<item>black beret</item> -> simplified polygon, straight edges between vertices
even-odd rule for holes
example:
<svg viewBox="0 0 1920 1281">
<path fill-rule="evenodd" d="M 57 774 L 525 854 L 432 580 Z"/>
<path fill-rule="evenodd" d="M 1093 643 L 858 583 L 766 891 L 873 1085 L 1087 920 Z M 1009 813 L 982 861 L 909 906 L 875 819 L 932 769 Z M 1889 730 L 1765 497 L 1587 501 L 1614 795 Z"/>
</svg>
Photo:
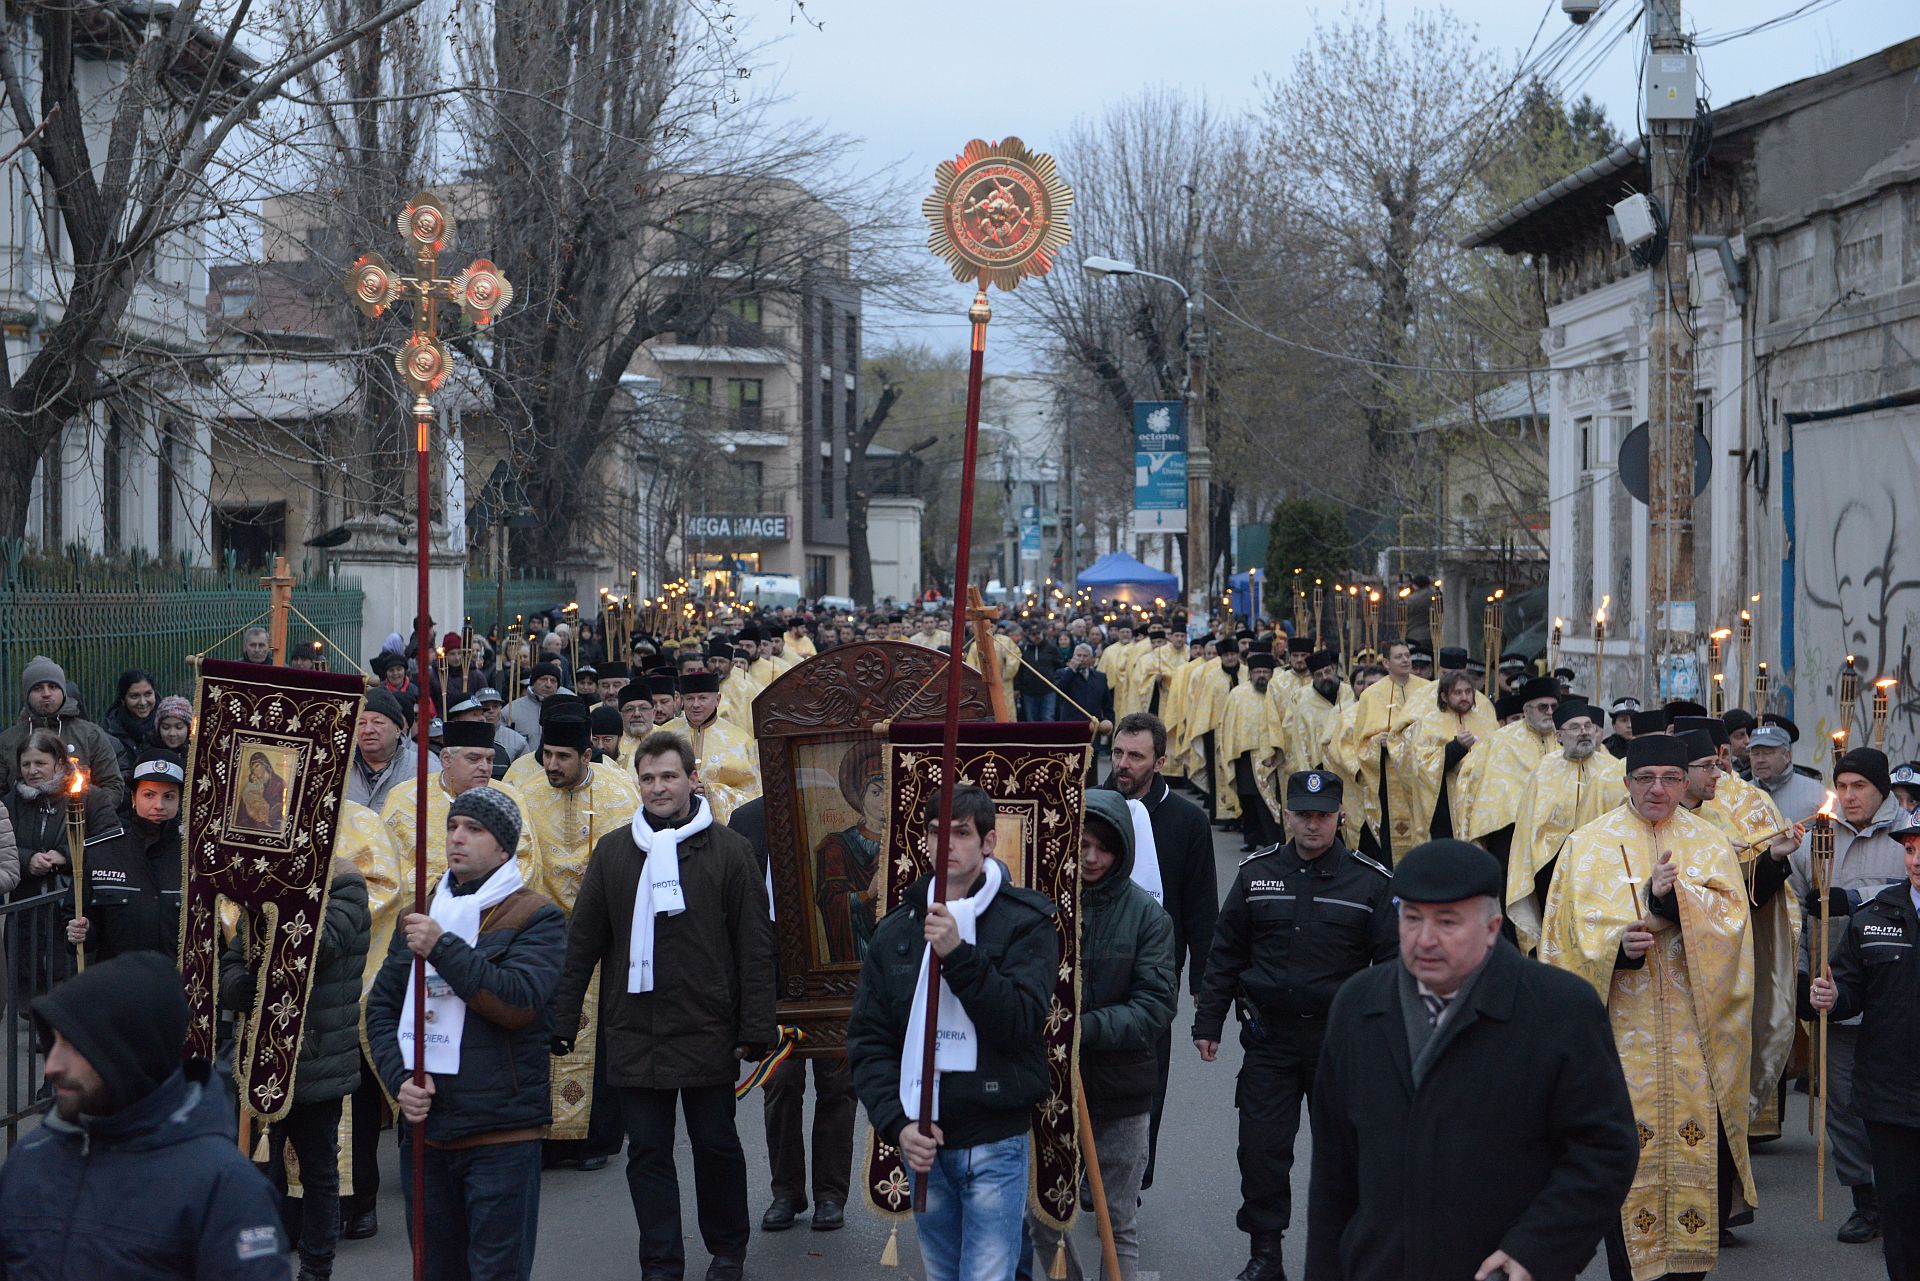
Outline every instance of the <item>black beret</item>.
<svg viewBox="0 0 1920 1281">
<path fill-rule="evenodd" d="M 617 701 L 619 707 L 623 708 L 633 702 L 650 703 L 651 693 L 648 680 L 630 681 L 620 692 Z"/>
<path fill-rule="evenodd" d="M 1396 862 L 1393 870 L 1392 891 L 1402 902 L 1425 903 L 1450 903 L 1480 897 L 1504 898 L 1505 882 L 1498 861 L 1484 849 L 1464 841 L 1444 839 L 1428 841 L 1416 846 Z"/>
<path fill-rule="evenodd" d="M 1550 677 L 1533 677 L 1522 684 L 1515 692 L 1522 706 L 1533 701 L 1546 698 L 1559 699 L 1561 696 L 1558 682 Z"/>
<path fill-rule="evenodd" d="M 591 746 L 591 727 L 589 715 L 584 710 L 570 713 L 545 722 L 542 727 L 542 745 L 571 749 L 584 752 Z"/>
<path fill-rule="evenodd" d="M 1591 719 L 1598 724 L 1602 719 L 1602 713 L 1596 708 L 1582 700 L 1571 698 L 1565 698 L 1558 703 L 1553 714 L 1553 722 L 1556 728 L 1562 728 L 1572 720 L 1583 717 Z"/>
<path fill-rule="evenodd" d="M 1311 672 L 1337 667 L 1339 660 L 1337 652 L 1331 649 L 1321 649 L 1312 653 L 1307 662 L 1307 668 Z"/>
<path fill-rule="evenodd" d="M 1702 728 L 1687 728 L 1675 732 L 1672 736 L 1682 744 L 1689 763 L 1717 756 L 1717 748 L 1710 734 Z M 1688 721 L 1695 718 L 1682 718 Z"/>
<path fill-rule="evenodd" d="M 617 709 L 604 703 L 593 708 L 590 714 L 590 729 L 595 736 L 620 734 L 624 732 L 624 723 Z"/>
<path fill-rule="evenodd" d="M 1674 730 L 1681 733 L 1697 731 L 1707 734 L 1711 741 L 1716 746 L 1731 742 L 1728 728 L 1720 718 L 1688 715 L 1676 718 L 1670 721 Z"/>
<path fill-rule="evenodd" d="M 680 692 L 680 682 L 675 676 L 668 674 L 649 675 L 647 682 L 647 686 L 651 696 L 670 696 Z"/>
<path fill-rule="evenodd" d="M 1624 771 L 1630 774 L 1642 768 L 1653 766 L 1669 766 L 1684 769 L 1694 758 L 1684 740 L 1663 732 L 1655 732 L 1642 736 L 1636 736 L 1628 745 Z"/>
<path fill-rule="evenodd" d="M 1313 650 L 1313 641 L 1308 636 L 1289 636 L 1286 645 L 1286 653 L 1312 654 Z"/>
<path fill-rule="evenodd" d="M 607 660 L 599 664 L 595 670 L 599 679 L 620 678 L 625 678 L 631 675 L 627 663 L 611 660 Z"/>
<path fill-rule="evenodd" d="M 585 720 L 587 716 L 587 703 L 577 695 L 570 693 L 557 693 L 542 701 L 538 721 L 543 727 L 553 720 L 572 717 Z"/>
<path fill-rule="evenodd" d="M 450 721 L 445 724 L 442 737 L 444 748 L 463 748 L 467 747 L 493 749 L 495 731 L 493 726 L 483 720 Z"/>
<path fill-rule="evenodd" d="M 1438 654 L 1439 666 L 1444 668 L 1457 670 L 1465 668 L 1469 659 L 1468 651 L 1462 647 L 1442 647 Z"/>
<path fill-rule="evenodd" d="M 1274 670 L 1277 666 L 1277 660 L 1271 652 L 1255 652 L 1248 656 L 1247 662 L 1249 667 L 1254 670 Z"/>
<path fill-rule="evenodd" d="M 1657 735 L 1665 733 L 1668 727 L 1668 721 L 1665 711 L 1653 710 L 1631 712 L 1631 731 L 1636 738 L 1648 735 Z"/>
<path fill-rule="evenodd" d="M 1689 700 L 1673 700 L 1665 704 L 1663 708 L 1668 717 L 1670 723 L 1681 717 L 1706 717 L 1707 709 L 1699 703 Z"/>
<path fill-rule="evenodd" d="M 1285 806 L 1289 811 L 1306 812 L 1336 812 L 1341 808 L 1343 784 L 1337 775 L 1325 770 L 1310 770 L 1293 773 L 1288 780 Z"/>
<path fill-rule="evenodd" d="M 679 689 L 681 694 L 718 694 L 721 683 L 718 673 L 698 672 L 687 674 L 679 679 Z"/>
<path fill-rule="evenodd" d="M 1730 733 L 1742 730 L 1750 731 L 1758 727 L 1760 722 L 1752 713 L 1744 709 L 1736 708 L 1725 712 L 1720 719 Z"/>
<path fill-rule="evenodd" d="M 1525 701 L 1518 693 L 1512 693 L 1499 696 L 1494 703 L 1495 713 L 1498 720 L 1505 721 L 1512 717 L 1520 715 Z"/>
</svg>

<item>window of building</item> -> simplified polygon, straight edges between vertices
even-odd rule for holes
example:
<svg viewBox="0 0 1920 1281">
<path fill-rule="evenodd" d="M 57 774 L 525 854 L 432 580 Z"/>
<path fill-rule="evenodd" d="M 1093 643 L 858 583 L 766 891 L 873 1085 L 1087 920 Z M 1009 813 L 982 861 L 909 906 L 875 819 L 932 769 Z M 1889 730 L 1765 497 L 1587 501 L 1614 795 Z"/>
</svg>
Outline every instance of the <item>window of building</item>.
<svg viewBox="0 0 1920 1281">
<path fill-rule="evenodd" d="M 709 377 L 683 377 L 680 381 L 680 394 L 693 408 L 706 409 L 712 407 L 713 379 Z"/>
<path fill-rule="evenodd" d="M 757 513 L 763 511 L 764 493 L 764 466 L 758 461 L 734 459 L 730 461 L 729 491 L 738 513 Z"/>
<path fill-rule="evenodd" d="M 227 292 L 222 294 L 220 302 L 220 312 L 225 317 L 237 317 L 245 315 L 254 304 L 254 294 L 246 292 Z"/>
<path fill-rule="evenodd" d="M 758 345 L 763 339 L 763 303 L 759 297 L 734 299 L 723 308 L 728 344 L 739 346 Z"/>
<path fill-rule="evenodd" d="M 712 215 L 707 212 L 688 212 L 680 215 L 677 228 L 693 248 L 705 248 L 712 240 Z"/>
<path fill-rule="evenodd" d="M 758 431 L 762 423 L 762 404 L 763 384 L 761 379 L 742 379 L 727 380 L 727 404 L 738 431 Z"/>
<path fill-rule="evenodd" d="M 123 518 L 126 477 L 125 455 L 127 430 L 124 419 L 118 411 L 111 411 L 109 417 L 103 451 L 101 472 L 103 537 L 104 548 L 110 555 L 122 551 L 124 538 Z"/>
<path fill-rule="evenodd" d="M 860 420 L 857 390 L 850 388 L 845 391 L 845 425 L 850 435 L 858 429 Z"/>
<path fill-rule="evenodd" d="M 819 467 L 819 501 L 822 515 L 831 519 L 835 514 L 834 491 L 834 480 L 835 472 L 832 446 L 830 442 L 823 441 L 820 448 Z"/>
<path fill-rule="evenodd" d="M 859 364 L 858 318 L 850 313 L 845 320 L 845 345 L 846 363 L 849 370 L 857 369 Z"/>
<path fill-rule="evenodd" d="M 1594 419 L 1589 416 L 1576 419 L 1581 451 L 1580 464 L 1582 471 L 1589 470 L 1595 467 L 1596 448 L 1597 444 Z"/>
<path fill-rule="evenodd" d="M 806 557 L 807 577 L 807 595 L 816 600 L 823 596 L 835 594 L 834 573 L 834 561 L 832 555 L 821 555 L 811 554 Z"/>
<path fill-rule="evenodd" d="M 821 308 L 820 331 L 820 363 L 832 368 L 834 362 L 834 330 L 833 309 L 831 303 L 823 300 Z"/>
<path fill-rule="evenodd" d="M 286 511 L 284 502 L 259 506 L 218 508 L 214 514 L 215 557 L 219 559 L 232 552 L 240 569 L 266 567 L 285 546 Z"/>
</svg>

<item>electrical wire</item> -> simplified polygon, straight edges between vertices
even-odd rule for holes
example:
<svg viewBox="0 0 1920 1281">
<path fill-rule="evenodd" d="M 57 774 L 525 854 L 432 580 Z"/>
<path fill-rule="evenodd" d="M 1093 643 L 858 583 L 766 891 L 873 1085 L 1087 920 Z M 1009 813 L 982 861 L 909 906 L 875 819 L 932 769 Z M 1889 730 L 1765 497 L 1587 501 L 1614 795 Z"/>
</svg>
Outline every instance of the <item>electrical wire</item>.
<svg viewBox="0 0 1920 1281">
<path fill-rule="evenodd" d="M 1838 4 L 1840 0 L 1808 0 L 1791 10 L 1745 28 L 1717 35 L 1703 34 L 1696 36 L 1693 42 L 1696 47 L 1703 48 L 1716 46 L 1780 27 L 1803 18 L 1815 15 Z"/>
</svg>

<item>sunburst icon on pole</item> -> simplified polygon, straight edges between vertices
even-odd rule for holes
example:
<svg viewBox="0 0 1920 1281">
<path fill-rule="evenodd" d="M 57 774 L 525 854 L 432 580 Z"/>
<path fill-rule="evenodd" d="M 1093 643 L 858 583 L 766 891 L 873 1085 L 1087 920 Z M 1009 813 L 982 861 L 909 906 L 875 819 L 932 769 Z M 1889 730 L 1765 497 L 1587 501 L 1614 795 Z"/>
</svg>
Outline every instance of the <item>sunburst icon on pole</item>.
<svg viewBox="0 0 1920 1281">
<path fill-rule="evenodd" d="M 957 158 L 941 162 L 936 170 L 934 191 L 923 202 L 923 211 L 931 226 L 929 249 L 948 262 L 956 280 L 1012 290 L 1023 277 L 1043 275 L 1052 268 L 1055 254 L 1071 240 L 1070 211 L 1074 195 L 1059 176 L 1052 156 L 1030 151 L 1017 136 L 997 141 L 970 140 Z"/>
</svg>

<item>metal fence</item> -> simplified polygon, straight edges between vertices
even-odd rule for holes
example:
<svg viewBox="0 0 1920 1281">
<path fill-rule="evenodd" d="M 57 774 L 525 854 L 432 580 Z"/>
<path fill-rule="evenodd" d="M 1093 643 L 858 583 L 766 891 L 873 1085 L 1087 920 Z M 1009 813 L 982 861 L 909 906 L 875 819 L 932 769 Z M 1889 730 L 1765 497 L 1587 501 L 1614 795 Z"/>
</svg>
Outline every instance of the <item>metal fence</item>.
<svg viewBox="0 0 1920 1281">
<path fill-rule="evenodd" d="M 51 1099 L 42 1086 L 43 1059 L 33 1026 L 25 1015 L 31 1000 L 49 990 L 53 975 L 46 969 L 49 959 L 66 955 L 63 905 L 71 897 L 66 890 L 54 890 L 16 902 L 0 903 L 0 1029 L 4 1029 L 6 1074 L 4 1106 L 5 1147 L 9 1152 L 19 1137 L 22 1124 L 48 1109 Z"/>
<path fill-rule="evenodd" d="M 228 636 L 268 609 L 268 597 L 256 571 L 238 569 L 231 558 L 220 568 L 195 567 L 178 561 L 107 561 L 82 555 L 26 561 L 18 544 L 0 542 L 0 724 L 11 721 L 23 698 L 19 674 L 32 657 L 43 654 L 59 663 L 80 690 L 86 713 L 97 718 L 111 706 L 118 674 L 132 667 L 150 671 L 160 694 L 192 692 L 188 655 L 236 658 L 241 655 L 241 636 Z M 361 657 L 362 594 L 355 583 L 334 577 L 323 566 L 297 568 L 292 604 L 313 626 L 296 615 L 289 621 L 288 650 L 310 649 L 321 632 L 350 655 Z M 328 650 L 328 666 L 338 668 L 346 661 Z"/>
<path fill-rule="evenodd" d="M 510 625 L 516 617 L 525 618 L 565 605 L 571 599 L 572 581 L 540 576 L 510 576 L 505 583 L 504 619 Z M 465 604 L 476 632 L 485 636 L 500 618 L 496 606 L 500 584 L 496 577 L 468 577 L 465 582 Z"/>
</svg>

